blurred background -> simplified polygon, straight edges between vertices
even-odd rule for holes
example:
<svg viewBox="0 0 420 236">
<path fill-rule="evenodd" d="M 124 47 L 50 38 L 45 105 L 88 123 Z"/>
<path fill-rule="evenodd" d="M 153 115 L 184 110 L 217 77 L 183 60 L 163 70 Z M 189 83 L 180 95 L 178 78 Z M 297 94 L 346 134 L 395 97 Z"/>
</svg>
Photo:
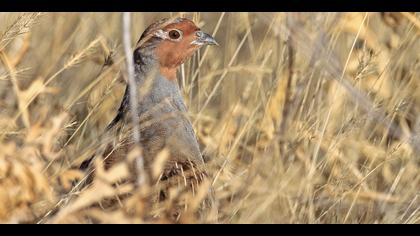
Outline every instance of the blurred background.
<svg viewBox="0 0 420 236">
<path fill-rule="evenodd" d="M 132 13 L 132 38 L 133 46 L 148 25 L 164 17 L 183 16 L 192 19 L 205 31 L 213 35 L 221 46 L 203 48 L 179 70 L 179 83 L 189 109 L 189 113 L 210 170 L 218 204 L 218 221 L 222 223 L 420 223 L 420 59 L 420 17 L 413 13 Z M 93 192 L 75 190 L 74 183 L 85 175 L 75 168 L 81 161 L 94 153 L 98 138 L 115 115 L 122 98 L 126 83 L 122 35 L 121 13 L 0 13 L 0 223 L 52 223 L 134 223 L 149 222 L 141 213 L 146 208 L 142 202 L 131 198 L 109 211 L 88 207 L 116 193 L 109 185 L 103 183 Z M 114 170 L 112 177 L 124 175 L 124 170 Z M 198 222 L 193 218 L 184 222 Z"/>
</svg>

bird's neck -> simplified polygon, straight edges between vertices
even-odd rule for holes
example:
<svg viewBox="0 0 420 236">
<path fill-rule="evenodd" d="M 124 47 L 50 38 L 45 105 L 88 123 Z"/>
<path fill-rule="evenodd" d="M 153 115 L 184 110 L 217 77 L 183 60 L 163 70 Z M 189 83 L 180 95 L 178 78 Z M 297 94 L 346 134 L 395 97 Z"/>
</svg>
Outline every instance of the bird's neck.
<svg viewBox="0 0 420 236">
<path fill-rule="evenodd" d="M 171 80 L 176 82 L 177 79 L 176 74 L 179 64 L 173 64 L 171 67 L 168 63 L 160 62 L 162 60 L 159 60 L 156 53 L 157 49 L 155 45 L 150 45 L 144 48 L 140 48 L 134 52 L 134 60 L 136 68 L 136 72 L 140 74 L 147 74 L 152 71 L 157 69 L 159 73 L 167 79 Z"/>
<path fill-rule="evenodd" d="M 139 91 L 139 99 L 138 103 L 141 112 L 165 101 L 163 100 L 170 99 L 179 109 L 177 110 L 185 110 L 185 106 L 181 94 L 176 76 L 177 68 L 162 67 L 157 59 L 153 54 L 142 53 L 139 55 L 135 56 L 135 70 L 136 80 Z"/>
<path fill-rule="evenodd" d="M 147 114 L 153 117 L 159 117 L 161 114 L 171 112 L 186 112 L 186 108 L 177 83 L 176 74 L 176 68 L 168 70 L 162 69 L 156 57 L 148 50 L 142 52 L 138 50 L 134 53 L 135 71 L 135 78 L 138 94 L 137 98 L 138 110 L 140 116 Z M 108 125 L 107 129 L 110 129 L 116 125 L 122 119 L 128 118 L 125 113 L 130 110 L 129 104 L 131 100 L 129 91 L 130 87 L 128 84 L 117 115 L 112 122 Z"/>
</svg>

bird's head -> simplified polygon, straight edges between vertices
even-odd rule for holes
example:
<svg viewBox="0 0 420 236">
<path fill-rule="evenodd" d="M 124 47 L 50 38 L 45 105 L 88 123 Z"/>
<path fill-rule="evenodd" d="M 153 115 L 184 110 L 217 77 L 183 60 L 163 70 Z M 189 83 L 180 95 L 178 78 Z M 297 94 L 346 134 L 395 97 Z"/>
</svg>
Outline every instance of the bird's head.
<svg viewBox="0 0 420 236">
<path fill-rule="evenodd" d="M 205 45 L 218 45 L 215 39 L 210 35 L 204 32 L 192 21 L 186 18 L 176 18 L 172 19 L 163 19 L 149 26 L 142 35 L 137 45 L 137 50 L 146 50 L 151 51 L 158 61 L 162 71 L 170 70 L 172 75 L 174 70 L 189 58 L 200 48 Z"/>
</svg>

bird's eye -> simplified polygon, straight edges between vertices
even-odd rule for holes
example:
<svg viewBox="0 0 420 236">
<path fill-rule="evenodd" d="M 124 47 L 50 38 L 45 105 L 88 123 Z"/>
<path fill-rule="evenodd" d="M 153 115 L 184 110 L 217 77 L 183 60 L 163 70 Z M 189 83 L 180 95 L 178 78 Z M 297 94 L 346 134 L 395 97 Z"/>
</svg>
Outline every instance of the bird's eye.
<svg viewBox="0 0 420 236">
<path fill-rule="evenodd" d="M 172 30 L 170 31 L 169 32 L 169 37 L 172 39 L 176 40 L 180 38 L 181 36 L 181 32 L 177 30 Z"/>
</svg>

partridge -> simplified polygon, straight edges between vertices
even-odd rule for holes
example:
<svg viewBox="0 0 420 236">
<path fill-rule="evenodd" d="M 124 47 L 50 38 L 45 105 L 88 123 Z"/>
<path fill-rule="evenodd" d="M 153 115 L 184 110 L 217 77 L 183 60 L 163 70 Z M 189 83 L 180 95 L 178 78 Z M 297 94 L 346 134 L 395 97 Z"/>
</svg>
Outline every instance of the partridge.
<svg viewBox="0 0 420 236">
<path fill-rule="evenodd" d="M 186 18 L 175 18 L 171 19 L 163 19 L 149 26 L 141 36 L 134 51 L 135 80 L 138 91 L 137 101 L 132 101 L 129 92 L 131 88 L 127 85 L 124 96 L 116 116 L 109 125 L 107 130 L 120 130 L 131 123 L 130 106 L 131 101 L 137 103 L 140 126 L 140 143 L 145 164 L 145 169 L 150 171 L 151 166 L 159 153 L 164 149 L 169 150 L 169 156 L 165 164 L 159 181 L 165 181 L 182 174 L 188 185 L 200 183 L 207 175 L 204 163 L 193 127 L 187 116 L 187 109 L 180 91 L 177 79 L 177 69 L 200 48 L 205 45 L 218 45 L 214 38 L 201 30 L 194 22 Z M 108 168 L 117 162 L 123 160 L 135 144 L 129 137 L 119 149 L 109 148 L 105 155 L 105 167 Z"/>
</svg>

